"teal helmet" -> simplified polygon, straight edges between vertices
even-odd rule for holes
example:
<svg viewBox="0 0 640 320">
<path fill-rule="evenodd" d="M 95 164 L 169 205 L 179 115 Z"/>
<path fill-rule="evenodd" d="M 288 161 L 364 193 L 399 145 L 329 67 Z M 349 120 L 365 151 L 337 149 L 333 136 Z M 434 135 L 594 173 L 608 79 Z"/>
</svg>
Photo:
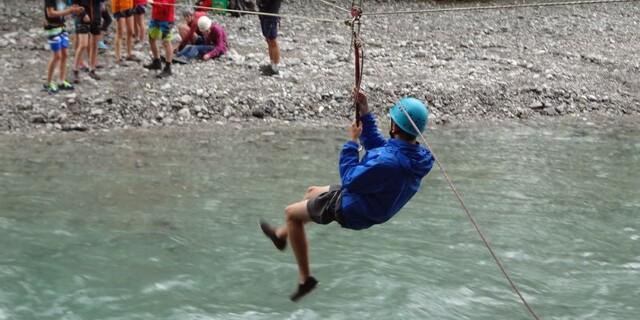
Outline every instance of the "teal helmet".
<svg viewBox="0 0 640 320">
<path fill-rule="evenodd" d="M 412 135 L 417 136 L 425 130 L 427 125 L 429 112 L 426 106 L 418 99 L 410 97 L 405 97 L 396 103 L 390 110 L 390 116 L 394 123 L 400 127 L 405 132 Z M 411 122 L 412 121 L 419 130 L 421 132 L 417 132 Z M 407 119 L 407 113 L 411 119 Z"/>
</svg>

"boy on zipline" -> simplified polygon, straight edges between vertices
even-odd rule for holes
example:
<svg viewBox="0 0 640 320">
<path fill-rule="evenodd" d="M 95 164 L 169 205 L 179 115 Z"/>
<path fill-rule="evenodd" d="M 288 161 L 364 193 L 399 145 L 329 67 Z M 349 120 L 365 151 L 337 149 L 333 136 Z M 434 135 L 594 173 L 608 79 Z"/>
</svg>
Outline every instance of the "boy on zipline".
<svg viewBox="0 0 640 320">
<path fill-rule="evenodd" d="M 411 198 L 418 191 L 422 178 L 428 174 L 432 167 L 434 159 L 430 151 L 415 141 L 419 134 L 414 126 L 421 132 L 425 130 L 428 119 L 428 110 L 422 102 L 414 98 L 403 98 L 391 108 L 390 140 L 385 140 L 377 128 L 375 118 L 369 111 L 366 96 L 361 93 L 356 93 L 356 103 L 360 113 L 361 126 L 356 120 L 350 128 L 350 140 L 343 145 L 339 161 L 339 170 L 341 178 L 341 185 L 324 186 L 320 187 L 313 186 L 308 189 L 302 201 L 287 206 L 285 210 L 285 225 L 278 228 L 274 228 L 262 220 L 260 226 L 265 235 L 270 238 L 277 249 L 284 250 L 289 239 L 299 270 L 299 284 L 297 290 L 290 296 L 291 300 L 296 301 L 314 289 L 318 282 L 311 274 L 309 265 L 307 240 L 305 235 L 304 224 L 310 221 L 320 224 L 328 224 L 335 221 L 345 228 L 357 230 L 368 228 L 376 224 L 384 223 L 396 214 Z M 358 139 L 363 146 L 366 152 L 360 161 Z"/>
</svg>

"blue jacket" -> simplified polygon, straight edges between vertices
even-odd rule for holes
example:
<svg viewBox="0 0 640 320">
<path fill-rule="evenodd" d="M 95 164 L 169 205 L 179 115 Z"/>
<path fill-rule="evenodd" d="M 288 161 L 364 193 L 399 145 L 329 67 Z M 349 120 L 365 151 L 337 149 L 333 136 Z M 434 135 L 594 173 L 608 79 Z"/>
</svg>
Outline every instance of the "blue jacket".
<svg viewBox="0 0 640 320">
<path fill-rule="evenodd" d="M 377 224 L 384 223 L 396 214 L 412 197 L 418 191 L 422 177 L 427 175 L 433 166 L 434 158 L 428 149 L 419 144 L 413 144 L 397 139 L 385 140 L 377 128 L 374 116 L 369 113 L 361 117 L 363 128 L 360 140 L 366 151 L 363 159 L 359 161 L 358 144 L 352 141 L 345 143 L 340 155 L 339 168 L 342 185 L 342 226 L 351 229 L 365 229 Z"/>
</svg>

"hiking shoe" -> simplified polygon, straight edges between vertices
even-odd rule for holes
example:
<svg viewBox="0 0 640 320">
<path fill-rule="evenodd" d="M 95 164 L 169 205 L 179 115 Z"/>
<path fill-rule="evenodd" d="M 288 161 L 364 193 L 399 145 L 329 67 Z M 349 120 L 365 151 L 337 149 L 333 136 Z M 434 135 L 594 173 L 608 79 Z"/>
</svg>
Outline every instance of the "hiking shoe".
<svg viewBox="0 0 640 320">
<path fill-rule="evenodd" d="M 303 283 L 298 285 L 297 291 L 293 293 L 290 297 L 291 301 L 297 302 L 295 301 L 297 301 L 309 293 L 315 288 L 318 283 L 318 282 L 314 277 L 310 276 L 304 281 L 306 282 Z"/>
<path fill-rule="evenodd" d="M 153 61 L 149 64 L 142 66 L 145 68 L 151 70 L 160 70 L 162 69 L 162 65 L 161 64 L 160 59 L 153 59 Z"/>
<path fill-rule="evenodd" d="M 171 64 L 167 63 L 166 63 L 164 68 L 162 72 L 155 77 L 160 78 L 164 78 L 168 77 L 172 75 L 171 66 Z"/>
<path fill-rule="evenodd" d="M 99 41 L 98 45 L 98 49 L 101 50 L 108 50 L 108 47 L 102 39 L 101 41 Z"/>
<path fill-rule="evenodd" d="M 51 82 L 52 83 L 46 84 L 44 86 L 44 90 L 48 92 L 50 94 L 55 94 L 59 92 L 59 89 L 55 83 Z"/>
<path fill-rule="evenodd" d="M 80 82 L 80 78 L 79 71 L 77 70 L 73 70 L 73 83 L 75 84 L 79 84 Z"/>
<path fill-rule="evenodd" d="M 60 90 L 74 90 L 74 86 L 68 82 L 66 81 L 61 82 L 63 83 L 58 84 L 59 91 Z"/>
<path fill-rule="evenodd" d="M 260 67 L 260 71 L 261 71 L 263 75 L 268 76 L 278 75 L 279 74 L 279 70 L 271 65 L 263 65 Z"/>
<path fill-rule="evenodd" d="M 266 222 L 264 220 L 260 220 L 260 227 L 264 234 L 272 241 L 274 245 L 278 250 L 283 251 L 286 247 L 287 242 L 286 239 L 282 239 L 278 237 L 277 236 L 274 228 Z"/>
<path fill-rule="evenodd" d="M 88 74 L 91 78 L 97 81 L 101 80 L 101 77 L 97 74 L 96 74 L 95 70 L 91 70 Z"/>
</svg>

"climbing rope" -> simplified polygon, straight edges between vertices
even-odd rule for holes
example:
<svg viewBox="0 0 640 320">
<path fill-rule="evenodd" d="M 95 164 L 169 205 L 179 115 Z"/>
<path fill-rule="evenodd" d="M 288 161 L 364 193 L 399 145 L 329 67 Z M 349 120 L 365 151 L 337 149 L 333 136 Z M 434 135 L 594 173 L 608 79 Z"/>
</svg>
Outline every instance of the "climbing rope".
<svg viewBox="0 0 640 320">
<path fill-rule="evenodd" d="M 522 302 L 527 310 L 535 320 L 539 320 L 540 319 L 528 303 L 516 285 L 507 272 L 505 267 L 492 248 L 489 242 L 484 234 L 481 230 L 478 223 L 468 209 L 460 194 L 456 188 L 448 174 L 436 155 L 431 146 L 428 142 L 406 110 L 401 104 L 400 109 L 409 120 L 413 127 L 419 135 L 423 142 L 430 150 L 441 172 L 463 209 L 472 224 L 477 232 L 502 273 L 504 275 L 512 289 L 515 292 Z"/>
<path fill-rule="evenodd" d="M 362 16 L 362 0 L 356 5 L 356 1 L 352 0 L 352 8 L 350 12 L 352 19 L 350 23 L 352 34 L 352 48 L 354 52 L 355 69 L 354 72 L 355 77 L 354 90 L 356 93 L 356 98 L 361 89 L 362 76 L 364 61 L 364 47 L 363 42 L 360 37 L 360 30 L 361 24 L 360 20 Z M 353 106 L 355 111 L 355 119 L 356 123 L 360 124 L 360 114 L 356 99 L 354 98 Z"/>
<path fill-rule="evenodd" d="M 639 0 L 585 0 L 581 1 L 566 1 L 543 3 L 531 3 L 519 4 L 505 5 L 487 6 L 465 7 L 439 8 L 434 9 L 414 10 L 391 11 L 381 12 L 366 13 L 362 15 L 369 16 L 399 15 L 406 14 L 433 13 L 443 12 L 462 11 L 498 10 L 501 9 L 512 9 L 536 7 L 572 6 L 582 5 L 601 4 L 619 3 L 628 2 L 634 2 Z"/>
</svg>

